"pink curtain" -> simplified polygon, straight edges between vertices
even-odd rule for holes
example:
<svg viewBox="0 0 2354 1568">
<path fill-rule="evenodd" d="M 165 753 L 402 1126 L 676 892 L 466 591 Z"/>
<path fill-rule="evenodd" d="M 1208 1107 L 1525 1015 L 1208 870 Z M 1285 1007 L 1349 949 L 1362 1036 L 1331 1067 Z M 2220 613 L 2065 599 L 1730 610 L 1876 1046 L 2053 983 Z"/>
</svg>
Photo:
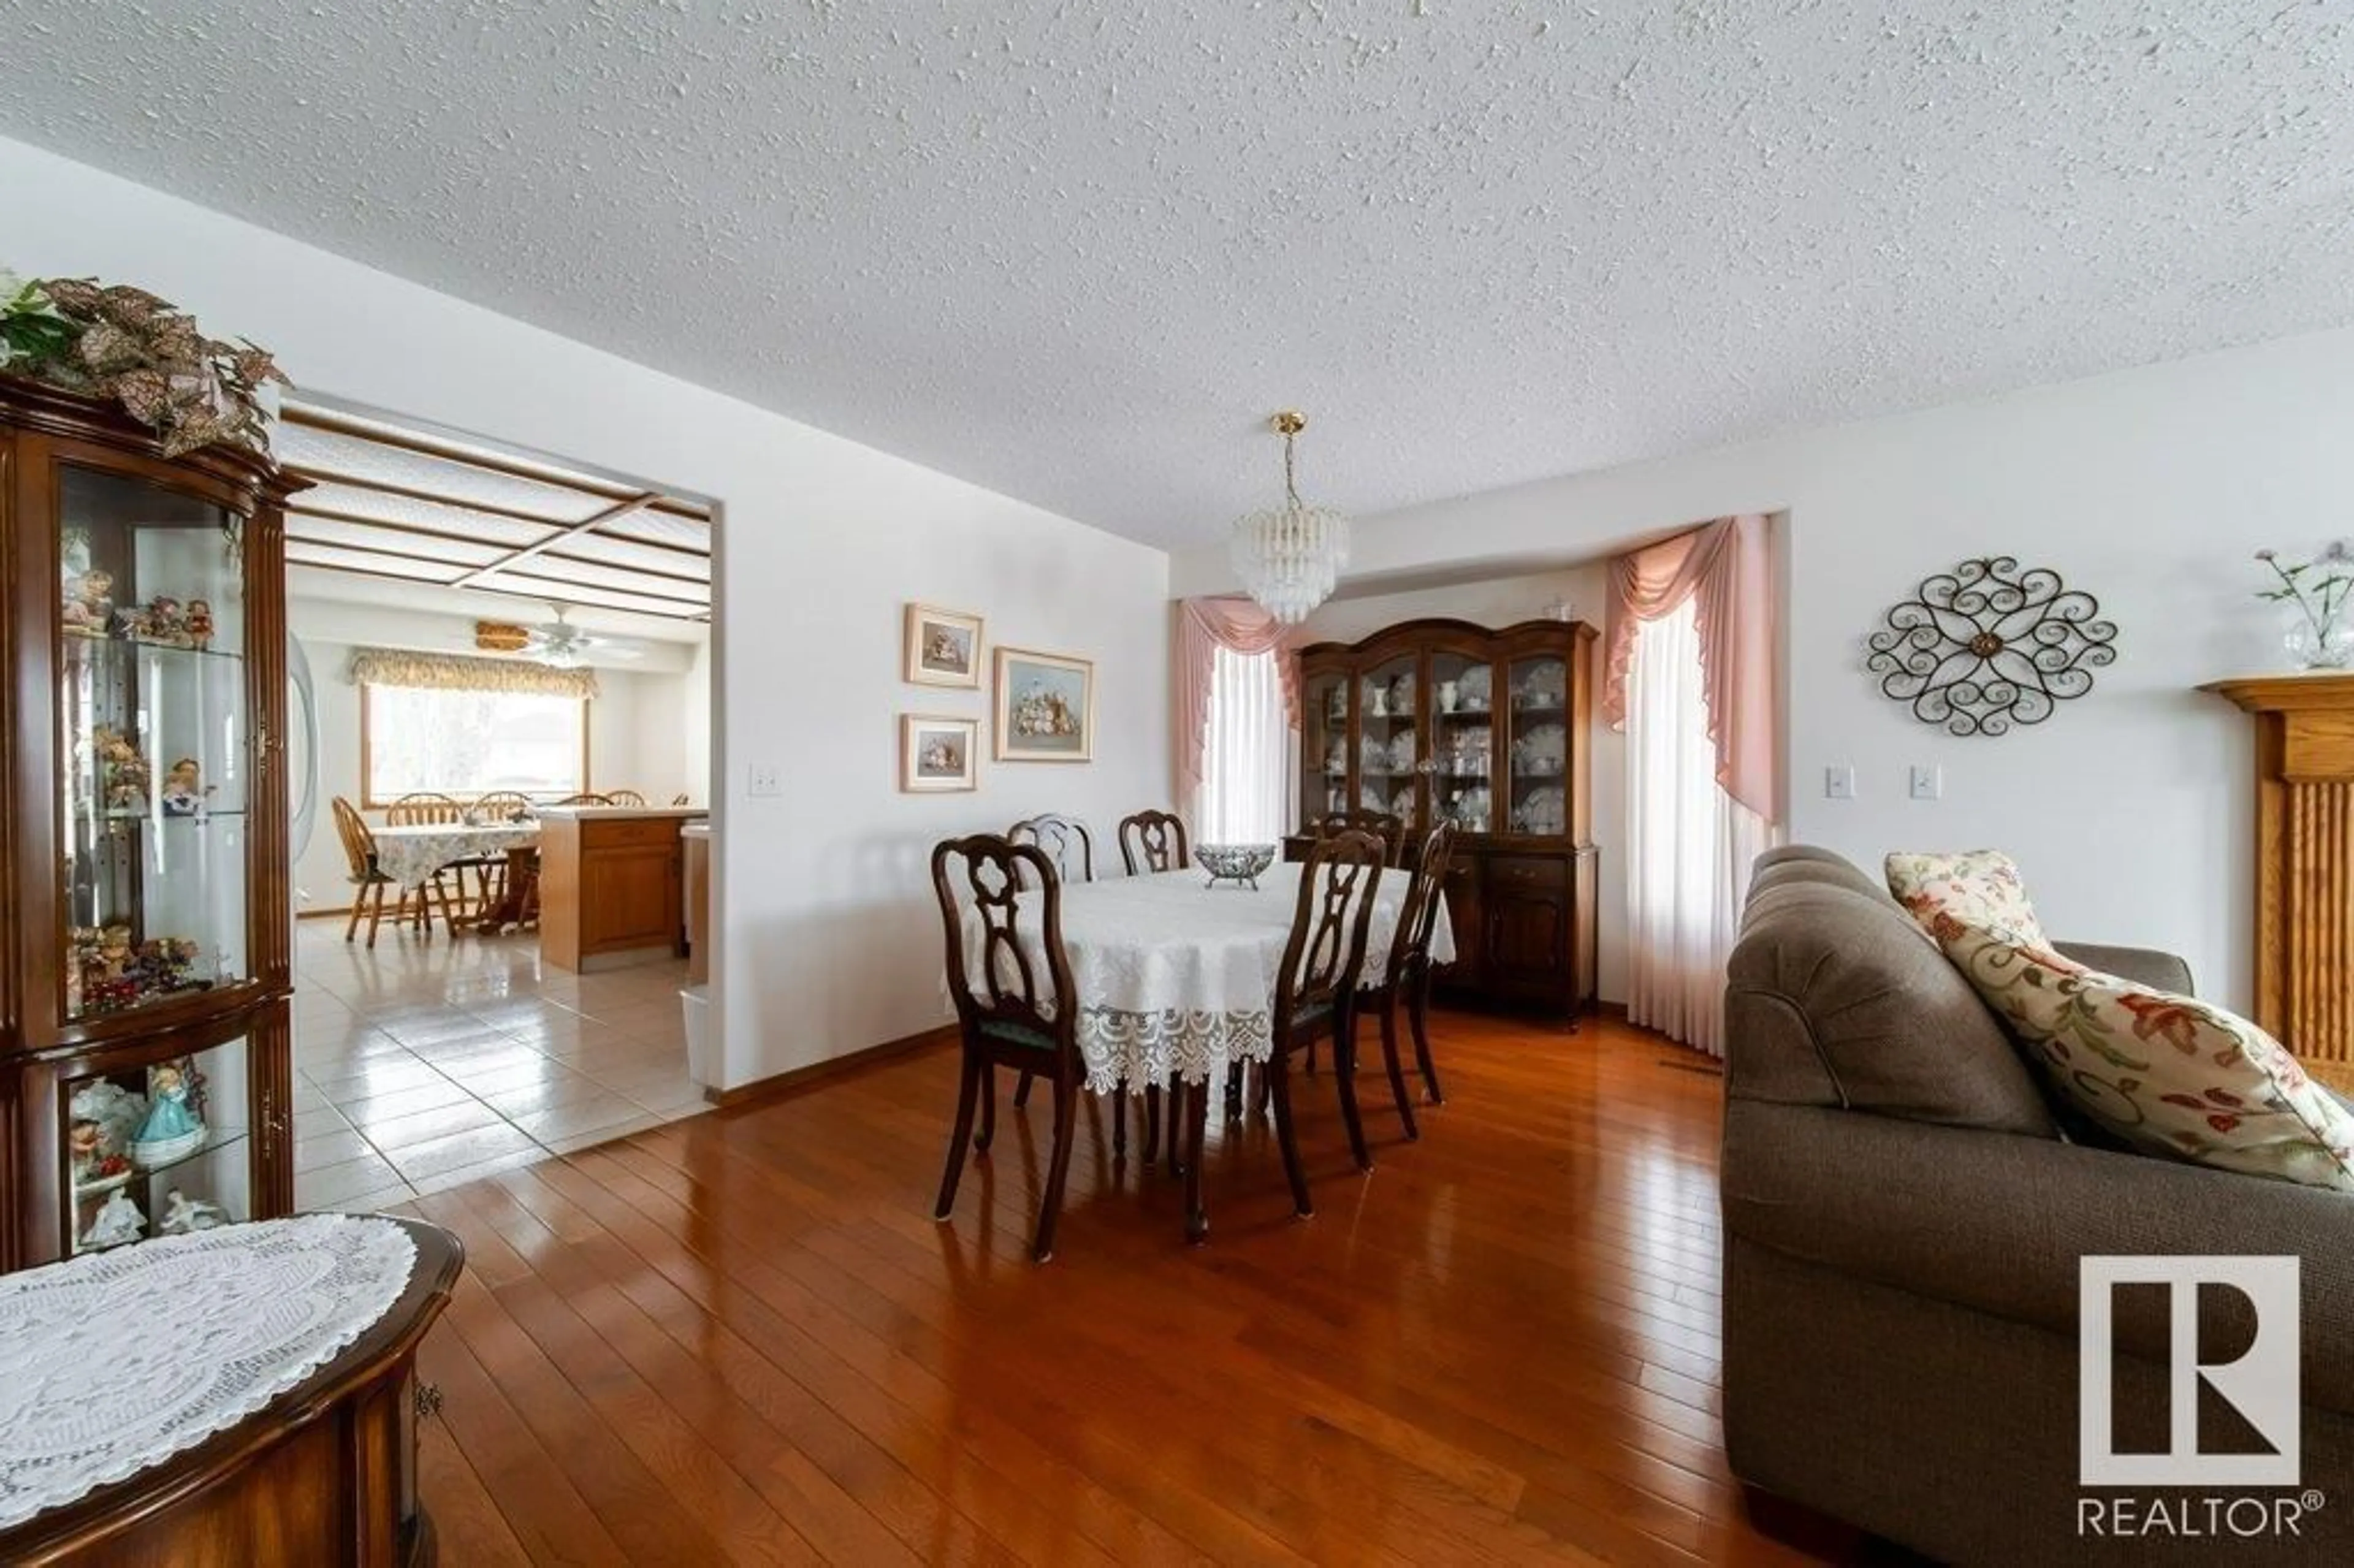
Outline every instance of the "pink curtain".
<svg viewBox="0 0 2354 1568">
<path fill-rule="evenodd" d="M 1610 726 L 1622 729 L 1627 718 L 1627 679 L 1634 639 L 1641 622 L 1667 616 L 1694 595 L 1709 733 L 1715 752 L 1717 781 L 1727 793 L 1770 823 L 1781 821 L 1775 780 L 1774 611 L 1765 516 L 1756 514 L 1725 517 L 1612 561 L 1612 593 L 1606 614 L 1604 713 Z"/>
<path fill-rule="evenodd" d="M 1215 649 L 1222 647 L 1237 653 L 1251 654 L 1288 649 L 1293 631 L 1255 601 L 1242 595 L 1193 598 L 1178 602 L 1176 609 L 1172 666 L 1175 755 L 1181 798 L 1202 784 Z M 1285 707 L 1292 727 L 1299 723 L 1296 662 L 1279 658 L 1278 667 Z"/>
</svg>

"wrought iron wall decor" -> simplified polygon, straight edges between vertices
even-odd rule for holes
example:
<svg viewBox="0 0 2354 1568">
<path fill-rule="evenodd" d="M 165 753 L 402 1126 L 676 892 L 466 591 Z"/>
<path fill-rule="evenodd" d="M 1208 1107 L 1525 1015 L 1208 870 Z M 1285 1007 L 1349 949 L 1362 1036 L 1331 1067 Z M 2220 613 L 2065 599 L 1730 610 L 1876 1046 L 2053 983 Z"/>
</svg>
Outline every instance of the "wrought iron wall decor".
<svg viewBox="0 0 2354 1568">
<path fill-rule="evenodd" d="M 2046 568 L 2021 569 L 2015 558 L 2005 556 L 1963 561 L 1952 573 L 1931 576 L 1920 584 L 1915 597 L 1887 610 L 1884 628 L 1870 634 L 1867 663 L 1886 696 L 1909 704 L 1915 717 L 1957 736 L 2005 735 L 2015 725 L 2034 725 L 2051 716 L 2060 701 L 2083 696 L 2093 688 L 2094 669 L 2115 662 L 2116 626 L 2099 618 L 2099 606 L 2091 594 L 2065 588 L 2059 575 Z"/>
</svg>

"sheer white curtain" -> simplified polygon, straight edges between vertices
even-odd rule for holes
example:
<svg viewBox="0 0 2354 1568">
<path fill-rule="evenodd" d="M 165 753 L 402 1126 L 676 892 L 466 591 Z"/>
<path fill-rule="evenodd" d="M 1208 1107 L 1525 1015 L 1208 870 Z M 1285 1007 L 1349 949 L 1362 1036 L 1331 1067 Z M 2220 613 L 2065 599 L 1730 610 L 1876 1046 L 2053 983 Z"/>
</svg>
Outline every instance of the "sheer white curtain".
<svg viewBox="0 0 2354 1568">
<path fill-rule="evenodd" d="M 1214 651 L 1202 789 L 1198 800 L 1194 840 L 1206 843 L 1273 843 L 1287 832 L 1289 800 L 1291 736 L 1279 679 L 1279 652 L 1241 655 L 1220 646 Z"/>
<path fill-rule="evenodd" d="M 1774 839 L 1770 823 L 1732 798 L 1716 781 L 1716 752 L 1709 736 L 1695 594 L 1665 618 L 1642 623 L 1635 638 L 1628 675 L 1627 726 L 1630 1019 L 1718 1056 L 1723 1054 L 1723 987 L 1753 861 Z"/>
</svg>

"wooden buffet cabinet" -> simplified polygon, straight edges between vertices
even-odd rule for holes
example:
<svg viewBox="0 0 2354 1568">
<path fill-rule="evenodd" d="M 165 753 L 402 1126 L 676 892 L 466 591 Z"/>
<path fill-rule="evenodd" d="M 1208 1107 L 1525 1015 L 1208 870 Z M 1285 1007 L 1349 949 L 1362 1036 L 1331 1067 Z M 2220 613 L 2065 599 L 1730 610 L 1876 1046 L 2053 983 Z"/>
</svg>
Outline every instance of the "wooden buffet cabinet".
<svg viewBox="0 0 2354 1568">
<path fill-rule="evenodd" d="M 1410 842 L 1440 819 L 1456 824 L 1457 848 L 1446 891 L 1458 958 L 1437 972 L 1439 984 L 1463 996 L 1537 1007 L 1572 1018 L 1596 1001 L 1597 852 L 1591 839 L 1592 626 L 1541 620 L 1497 630 L 1456 620 L 1422 620 L 1394 626 L 1353 644 L 1314 644 L 1299 654 L 1302 717 L 1300 813 L 1303 823 L 1342 810 L 1387 811 L 1405 820 Z M 1305 851 L 1305 837 L 1287 846 L 1295 857 Z"/>
<path fill-rule="evenodd" d="M 706 817 L 704 808 L 581 807 L 541 808 L 539 895 L 541 951 L 547 962 L 576 971 L 603 969 L 673 957 L 686 950 L 683 825 Z"/>
<path fill-rule="evenodd" d="M 284 742 L 287 682 L 282 503 L 300 486 L 255 452 L 220 445 L 167 461 L 150 432 L 107 405 L 0 377 L 0 733 L 6 740 L 0 800 L 0 1271 L 158 1233 L 175 1194 L 232 1220 L 277 1216 L 292 1208 L 289 835 Z"/>
</svg>

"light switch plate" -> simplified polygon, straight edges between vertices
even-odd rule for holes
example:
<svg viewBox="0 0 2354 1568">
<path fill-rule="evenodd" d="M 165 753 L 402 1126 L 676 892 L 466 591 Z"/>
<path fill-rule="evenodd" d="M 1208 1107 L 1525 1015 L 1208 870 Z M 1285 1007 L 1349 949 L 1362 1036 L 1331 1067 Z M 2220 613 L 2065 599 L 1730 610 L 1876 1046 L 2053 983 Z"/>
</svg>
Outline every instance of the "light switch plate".
<svg viewBox="0 0 2354 1568">
<path fill-rule="evenodd" d="M 1856 773 L 1852 765 L 1834 765 L 1826 768 L 1824 791 L 1826 799 L 1850 800 L 1856 798 Z"/>
<path fill-rule="evenodd" d="M 757 764 L 750 767 L 748 776 L 748 794 L 754 797 L 776 797 L 781 794 L 781 769 L 778 764 Z"/>
<path fill-rule="evenodd" d="M 1933 800 L 1942 798 L 1942 769 L 1937 764 L 1917 764 L 1911 767 L 1909 776 L 1909 790 L 1911 798 L 1917 800 Z"/>
</svg>

